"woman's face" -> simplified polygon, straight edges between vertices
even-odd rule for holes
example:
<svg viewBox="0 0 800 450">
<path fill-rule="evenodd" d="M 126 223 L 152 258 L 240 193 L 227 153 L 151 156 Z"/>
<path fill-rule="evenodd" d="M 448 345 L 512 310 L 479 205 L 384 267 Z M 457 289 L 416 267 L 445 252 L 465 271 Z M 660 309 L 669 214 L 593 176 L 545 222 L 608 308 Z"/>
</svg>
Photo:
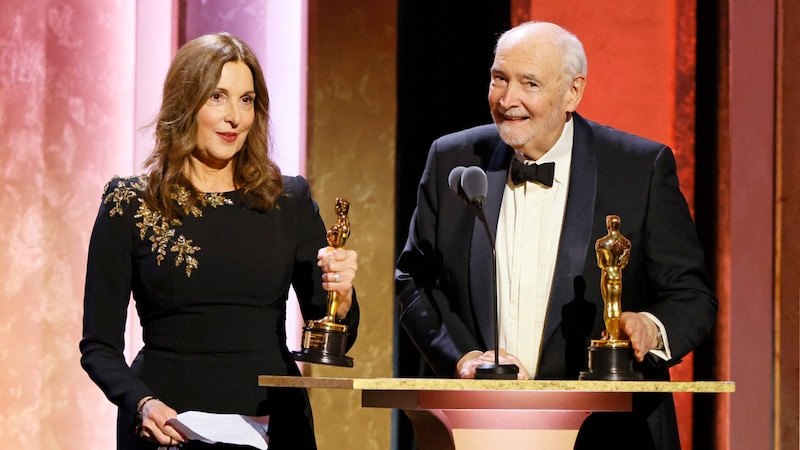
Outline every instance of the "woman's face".
<svg viewBox="0 0 800 450">
<path fill-rule="evenodd" d="M 197 144 L 193 156 L 208 167 L 221 168 L 226 167 L 244 144 L 255 117 L 255 94 L 253 78 L 249 67 L 242 61 L 224 63 L 217 86 L 197 114 Z"/>
</svg>

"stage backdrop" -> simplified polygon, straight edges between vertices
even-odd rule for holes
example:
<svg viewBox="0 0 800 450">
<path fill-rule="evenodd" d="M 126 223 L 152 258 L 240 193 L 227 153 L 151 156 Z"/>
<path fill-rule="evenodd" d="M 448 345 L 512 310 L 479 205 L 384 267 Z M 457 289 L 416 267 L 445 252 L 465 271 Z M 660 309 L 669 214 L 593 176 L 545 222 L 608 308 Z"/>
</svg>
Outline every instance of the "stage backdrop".
<svg viewBox="0 0 800 450">
<path fill-rule="evenodd" d="M 0 359 L 0 438 L 3 448 L 106 450 L 113 447 L 115 410 L 79 367 L 78 344 L 81 334 L 82 297 L 89 232 L 101 200 L 102 186 L 113 174 L 130 174 L 134 159 L 134 69 L 135 2 L 5 0 L 0 15 L 0 209 Z"/>
</svg>

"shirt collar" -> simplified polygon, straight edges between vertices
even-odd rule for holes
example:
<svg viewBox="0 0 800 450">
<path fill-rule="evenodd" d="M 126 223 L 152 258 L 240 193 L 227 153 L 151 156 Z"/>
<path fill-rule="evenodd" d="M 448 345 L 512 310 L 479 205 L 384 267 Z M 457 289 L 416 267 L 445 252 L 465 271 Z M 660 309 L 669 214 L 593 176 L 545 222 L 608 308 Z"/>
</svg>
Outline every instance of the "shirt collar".
<svg viewBox="0 0 800 450">
<path fill-rule="evenodd" d="M 542 157 L 535 161 L 538 164 L 549 162 L 555 162 L 554 181 L 564 184 L 567 182 L 571 163 L 572 150 L 574 138 L 574 123 L 571 115 L 565 125 L 561 135 L 555 144 Z M 522 161 L 528 161 L 527 157 L 520 152 L 515 150 L 516 157 Z"/>
</svg>

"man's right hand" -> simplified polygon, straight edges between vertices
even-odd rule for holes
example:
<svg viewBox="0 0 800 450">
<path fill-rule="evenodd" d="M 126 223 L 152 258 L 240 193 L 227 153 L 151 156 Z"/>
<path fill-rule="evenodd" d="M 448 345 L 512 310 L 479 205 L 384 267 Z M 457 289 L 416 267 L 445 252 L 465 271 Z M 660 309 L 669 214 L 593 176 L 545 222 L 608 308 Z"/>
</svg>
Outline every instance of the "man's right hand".
<svg viewBox="0 0 800 450">
<path fill-rule="evenodd" d="M 482 352 L 476 350 L 466 353 L 458 362 L 456 368 L 456 377 L 463 379 L 471 379 L 475 378 L 475 371 L 478 366 L 485 364 L 495 364 L 495 354 L 493 350 Z M 531 376 L 516 356 L 507 353 L 504 349 L 499 349 L 499 364 L 512 364 L 519 367 L 518 380 L 527 380 Z"/>
</svg>

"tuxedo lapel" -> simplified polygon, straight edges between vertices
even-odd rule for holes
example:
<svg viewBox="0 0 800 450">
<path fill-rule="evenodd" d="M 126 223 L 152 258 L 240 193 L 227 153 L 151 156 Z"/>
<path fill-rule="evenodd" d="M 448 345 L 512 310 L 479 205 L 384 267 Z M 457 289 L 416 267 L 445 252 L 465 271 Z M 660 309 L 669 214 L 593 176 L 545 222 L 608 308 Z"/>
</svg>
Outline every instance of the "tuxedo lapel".
<svg viewBox="0 0 800 450">
<path fill-rule="evenodd" d="M 593 215 L 597 183 L 597 155 L 591 130 L 587 122 L 575 113 L 574 117 L 575 130 L 571 163 L 568 194 L 550 298 L 542 342 L 546 344 L 561 323 L 561 312 L 564 305 L 575 298 L 575 279 L 583 275 L 594 219 Z"/>
<path fill-rule="evenodd" d="M 495 299 L 496 283 L 493 276 L 493 247 L 495 239 L 502 198 L 508 175 L 508 170 L 513 150 L 500 139 L 486 170 L 488 185 L 487 195 L 484 201 L 484 210 L 489 228 L 492 235 L 490 241 L 480 220 L 476 217 L 473 229 L 469 262 L 469 274 L 471 298 L 480 333 L 483 340 L 488 349 L 494 348 L 494 312 L 491 299 Z"/>
</svg>

